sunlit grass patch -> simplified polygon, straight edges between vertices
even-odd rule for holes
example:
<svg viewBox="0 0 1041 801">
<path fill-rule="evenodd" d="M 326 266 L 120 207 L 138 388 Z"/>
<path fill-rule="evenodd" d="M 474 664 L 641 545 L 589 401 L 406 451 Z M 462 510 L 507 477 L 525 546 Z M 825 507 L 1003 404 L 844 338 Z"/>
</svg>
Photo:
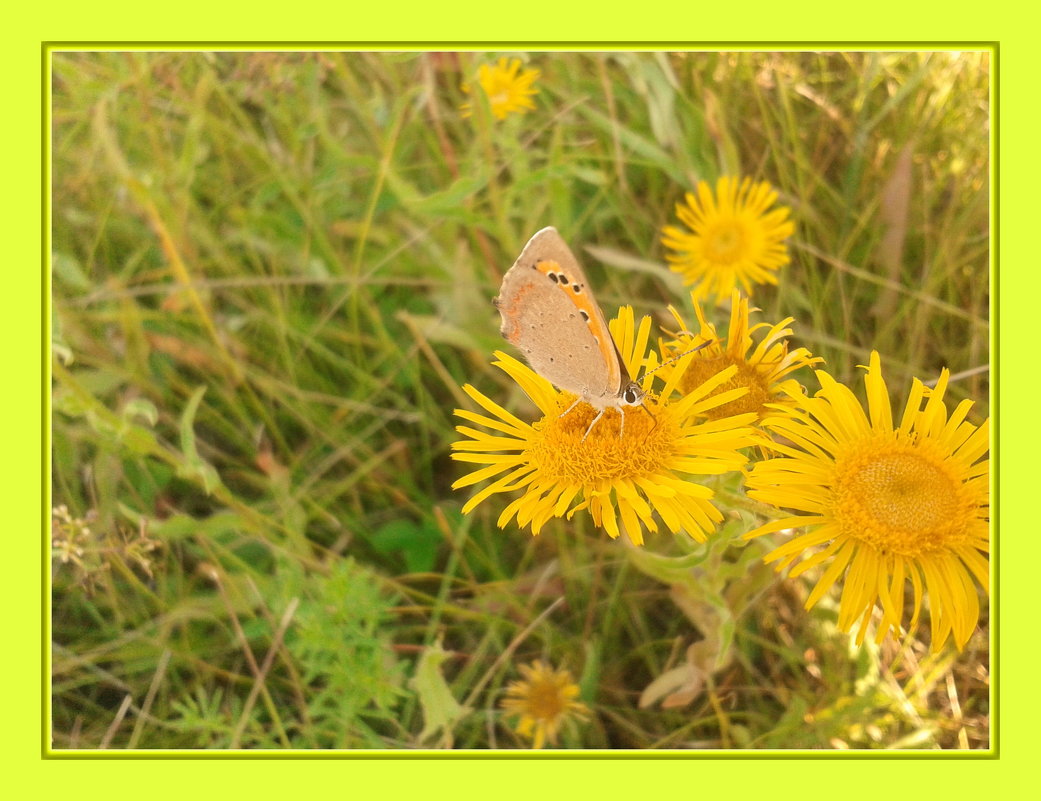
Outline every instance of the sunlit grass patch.
<svg viewBox="0 0 1041 801">
<path fill-rule="evenodd" d="M 626 306 L 676 335 L 670 304 L 688 325 L 724 333 L 749 321 L 739 302 L 694 313 L 660 236 L 689 190 L 731 175 L 768 183 L 791 216 L 776 284 L 755 284 L 751 305 L 771 326 L 760 366 L 777 363 L 776 383 L 816 387 L 808 354 L 824 358 L 827 375 L 861 393 L 858 366 L 880 353 L 890 402 L 903 404 L 915 378 L 950 374 L 944 395 L 951 408 L 972 399 L 967 424 L 989 417 L 989 55 L 980 52 L 736 53 L 102 52 L 53 54 L 53 233 L 52 720 L 54 748 L 501 748 L 500 700 L 525 664 L 570 665 L 567 696 L 590 713 L 565 741 L 579 748 L 980 748 L 989 746 L 989 606 L 981 592 L 977 626 L 956 620 L 958 645 L 933 655 L 916 635 L 855 647 L 839 597 L 826 594 L 807 612 L 813 580 L 777 580 L 760 557 L 785 539 L 742 541 L 769 513 L 743 493 L 740 474 L 698 476 L 723 518 L 704 544 L 660 530 L 638 550 L 601 534 L 591 514 L 538 514 L 539 538 L 502 531 L 496 524 L 510 501 L 486 500 L 462 513 L 467 496 L 451 489 L 471 468 L 452 459 L 456 409 L 471 408 L 475 392 L 522 421 L 539 420 L 539 407 L 488 357 L 503 344 L 491 298 L 522 243 L 543 225 L 556 225 L 583 261 L 605 309 Z M 517 108 L 498 120 L 494 102 L 464 118 L 459 107 L 475 100 L 481 68 L 519 58 Z M 889 627 L 898 600 L 894 591 L 867 625 Z M 792 351 L 778 351 L 786 319 L 794 318 Z"/>
</svg>

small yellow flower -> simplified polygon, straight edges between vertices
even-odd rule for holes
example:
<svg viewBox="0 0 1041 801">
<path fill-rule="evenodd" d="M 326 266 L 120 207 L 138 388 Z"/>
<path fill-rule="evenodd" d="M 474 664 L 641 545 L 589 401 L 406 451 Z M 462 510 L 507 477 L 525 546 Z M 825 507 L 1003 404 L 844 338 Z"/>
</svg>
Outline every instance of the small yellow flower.
<svg viewBox="0 0 1041 801">
<path fill-rule="evenodd" d="M 541 74 L 538 69 L 527 69 L 521 72 L 522 63 L 520 59 L 509 59 L 502 57 L 495 66 L 481 65 L 478 71 L 478 82 L 486 95 L 492 112 L 496 119 L 504 119 L 510 112 L 525 113 L 536 106 L 531 98 L 539 92 L 532 86 Z M 470 117 L 473 112 L 472 103 L 468 102 L 460 106 L 464 117 Z M 468 83 L 461 86 L 463 92 L 470 94 L 472 89 Z"/>
<path fill-rule="evenodd" d="M 708 340 L 708 345 L 698 349 L 678 384 L 681 393 L 687 393 L 730 366 L 737 368 L 731 379 L 713 391 L 712 395 L 745 387 L 748 391 L 733 400 L 710 409 L 706 413 L 709 419 L 715 420 L 742 413 L 755 413 L 760 420 L 771 412 L 767 404 L 796 404 L 794 398 L 801 394 L 798 382 L 783 378 L 794 371 L 824 361 L 801 346 L 789 352 L 787 338 L 793 334 L 789 327 L 794 318 L 789 317 L 772 326 L 764 322 L 749 327 L 749 301 L 734 288 L 732 295 L 729 328 L 725 337 L 720 337 L 714 325 L 708 322 L 694 292 L 692 298 L 699 328 L 691 331 L 676 310 L 669 307 L 683 333 L 663 346 L 663 357 L 667 360 Z M 767 329 L 755 342 L 751 334 Z M 662 372 L 666 378 L 672 368 L 667 365 Z"/>
<path fill-rule="evenodd" d="M 522 736 L 533 739 L 532 748 L 541 749 L 546 741 L 555 746 L 560 727 L 568 718 L 586 719 L 590 710 L 581 702 L 574 700 L 579 694 L 579 688 L 573 681 L 570 672 L 565 669 L 555 670 L 540 660 L 519 668 L 525 679 L 511 683 L 505 692 L 507 696 L 500 704 L 509 716 L 520 716 L 515 731 Z"/>
<path fill-rule="evenodd" d="M 973 578 L 989 593 L 989 420 L 978 427 L 965 420 L 972 401 L 962 401 L 949 417 L 943 398 L 950 373 L 945 369 L 933 391 L 915 379 L 901 421 L 895 426 L 878 354 L 872 352 L 865 381 L 868 401 L 867 415 L 851 391 L 821 370 L 816 373 L 823 389 L 813 398 L 802 398 L 800 407 L 766 419 L 762 425 L 791 444 L 775 442 L 768 447 L 782 455 L 756 464 L 747 478 L 750 497 L 802 513 L 782 518 L 746 534 L 749 538 L 789 528 L 808 527 L 807 531 L 769 553 L 766 561 L 780 560 L 778 571 L 802 558 L 790 573 L 793 577 L 814 566 L 828 564 L 805 603 L 808 610 L 844 574 L 838 627 L 846 632 L 859 620 L 858 643 L 862 642 L 874 607 L 879 604 L 882 616 L 876 639 L 880 642 L 891 631 L 898 632 L 903 619 L 905 583 L 909 578 L 915 595 L 910 630 L 916 626 L 924 593 L 930 600 L 932 649 L 937 652 L 952 632 L 957 647 L 962 650 L 978 621 L 979 604 Z"/>
<path fill-rule="evenodd" d="M 673 533 L 684 531 L 699 542 L 724 518 L 711 502 L 714 491 L 677 474 L 712 475 L 739 469 L 747 462 L 740 449 L 758 443 L 758 433 L 747 426 L 755 420 L 751 414 L 704 422 L 708 410 L 733 398 L 734 392 L 707 397 L 735 371 L 729 368 L 677 400 L 668 401 L 693 354 L 685 356 L 670 375 L 658 400 L 646 396 L 647 410 L 634 406 L 625 413 L 624 436 L 620 434 L 619 410 L 609 409 L 586 437 L 595 409 L 585 402 L 561 417 L 576 399 L 571 393 L 561 392 L 522 363 L 498 351 L 495 365 L 516 381 L 541 411 L 544 417 L 533 425 L 522 421 L 472 387 L 464 384 L 464 391 L 494 417 L 457 409 L 455 415 L 498 433 L 494 434 L 459 425 L 456 430 L 467 438 L 452 444 L 455 460 L 487 465 L 453 483 L 455 489 L 495 478 L 462 507 L 465 514 L 496 493 L 520 490 L 522 494 L 507 505 L 497 520 L 500 529 L 516 516 L 518 524 L 537 534 L 552 517 L 571 516 L 587 508 L 595 523 L 615 539 L 623 531 L 635 545 L 643 544 L 643 528 L 656 532 L 655 512 Z M 632 309 L 625 306 L 608 326 L 632 376 L 644 362 L 652 320 L 646 316 L 636 331 Z M 654 377 L 645 375 L 642 385 L 647 392 Z"/>
<path fill-rule="evenodd" d="M 747 294 L 751 294 L 752 284 L 777 283 L 776 271 L 790 261 L 785 240 L 794 230 L 787 207 L 769 208 L 777 201 L 777 193 L 765 182 L 754 183 L 747 177 L 739 183 L 737 178 L 723 177 L 718 180 L 715 198 L 707 182 L 701 181 L 697 187 L 697 196 L 687 192 L 684 203 L 677 203 L 676 214 L 689 230 L 670 225 L 664 227 L 661 242 L 677 252 L 666 255 L 672 270 L 682 275 L 685 284 L 693 284 L 695 297 L 701 299 L 715 293 L 717 303 L 727 299 L 738 282 Z"/>
</svg>

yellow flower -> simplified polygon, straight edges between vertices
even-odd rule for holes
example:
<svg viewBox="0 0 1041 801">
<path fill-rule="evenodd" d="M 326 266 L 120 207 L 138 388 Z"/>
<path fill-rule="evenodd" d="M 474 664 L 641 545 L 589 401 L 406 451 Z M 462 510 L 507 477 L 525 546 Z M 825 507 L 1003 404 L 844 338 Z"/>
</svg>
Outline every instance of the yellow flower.
<svg viewBox="0 0 1041 801">
<path fill-rule="evenodd" d="M 576 399 L 572 393 L 560 392 L 526 365 L 498 351 L 496 365 L 519 384 L 544 415 L 534 425 L 522 421 L 472 387 L 464 384 L 463 391 L 494 417 L 457 409 L 454 414 L 499 434 L 458 425 L 457 431 L 468 438 L 452 444 L 455 460 L 487 465 L 453 483 L 453 489 L 496 478 L 463 505 L 465 514 L 496 493 L 520 490 L 522 494 L 507 505 L 497 520 L 501 529 L 515 516 L 520 527 L 530 526 L 534 535 L 553 517 L 571 516 L 587 508 L 595 523 L 615 539 L 623 531 L 635 545 L 643 544 L 643 527 L 656 532 L 655 512 L 672 532 L 684 531 L 700 542 L 724 517 L 712 504 L 713 491 L 676 474 L 712 475 L 739 469 L 747 462 L 740 449 L 760 441 L 754 429 L 745 427 L 755 419 L 749 414 L 714 421 L 695 422 L 711 408 L 732 399 L 734 392 L 707 398 L 717 386 L 729 379 L 734 370 L 726 370 L 674 402 L 668 400 L 693 354 L 685 356 L 671 375 L 658 399 L 646 396 L 648 410 L 634 407 L 627 410 L 622 437 L 618 409 L 609 409 L 586 437 L 595 409 L 585 402 L 561 417 Z M 632 376 L 637 374 L 644 361 L 652 321 L 646 316 L 636 331 L 632 309 L 625 306 L 608 326 Z M 647 392 L 654 377 L 645 375 L 641 385 Z"/>
<path fill-rule="evenodd" d="M 877 603 L 882 608 L 877 641 L 900 628 L 904 615 L 905 580 L 909 579 L 915 592 L 910 630 L 916 627 L 924 592 L 930 600 L 932 649 L 937 652 L 951 633 L 959 650 L 966 644 L 978 620 L 979 604 L 972 577 L 989 593 L 988 565 L 989 541 L 989 420 L 977 427 L 964 420 L 973 402 L 962 401 L 949 417 L 943 398 L 950 373 L 945 369 L 933 391 L 915 379 L 901 421 L 895 426 L 878 354 L 873 351 L 865 380 L 868 403 L 867 415 L 850 390 L 823 371 L 816 372 L 823 389 L 814 397 L 801 400 L 801 408 L 764 420 L 764 426 L 790 443 L 773 442 L 769 447 L 783 455 L 756 464 L 747 479 L 750 497 L 799 512 L 748 532 L 746 538 L 804 525 L 808 530 L 768 554 L 767 561 L 780 560 L 778 571 L 802 558 L 790 573 L 793 577 L 814 566 L 828 564 L 805 603 L 808 610 L 844 574 L 838 627 L 846 632 L 859 620 L 858 643 L 863 641 L 867 623 Z"/>
<path fill-rule="evenodd" d="M 481 65 L 478 72 L 478 82 L 487 96 L 492 113 L 498 119 L 503 119 L 511 112 L 524 113 L 536 107 L 531 97 L 539 92 L 532 86 L 539 77 L 541 71 L 534 69 L 527 69 L 521 72 L 522 63 L 520 59 L 509 59 L 502 57 L 495 66 Z M 468 102 L 460 106 L 464 117 L 470 117 L 473 112 L 472 103 Z M 471 88 L 468 83 L 461 86 L 464 93 L 470 94 Z"/>
<path fill-rule="evenodd" d="M 540 660 L 519 668 L 525 679 L 511 683 L 506 691 L 507 698 L 502 700 L 501 705 L 508 715 L 520 716 L 515 731 L 522 736 L 533 738 L 533 749 L 540 749 L 547 740 L 554 745 L 561 725 L 570 717 L 585 719 L 590 711 L 585 705 L 575 700 L 579 693 L 579 687 L 573 683 L 570 672 L 565 669 L 555 670 Z"/>
<path fill-rule="evenodd" d="M 731 379 L 717 388 L 712 394 L 745 387 L 746 392 L 736 399 L 707 410 L 707 417 L 714 420 L 737 414 L 753 412 L 761 419 L 771 413 L 766 404 L 796 404 L 793 398 L 802 394 L 795 379 L 783 379 L 792 371 L 824 361 L 801 347 L 789 352 L 787 338 L 793 334 L 789 327 L 794 318 L 789 317 L 772 326 L 764 322 L 749 327 L 749 303 L 735 288 L 732 294 L 729 327 L 725 337 L 720 337 L 714 325 L 708 322 L 694 292 L 692 298 L 699 327 L 696 331 L 689 329 L 677 310 L 669 308 L 683 333 L 663 346 L 663 357 L 667 360 L 708 340 L 709 344 L 698 350 L 678 383 L 679 390 L 685 394 L 728 367 L 734 366 L 736 370 Z M 756 344 L 751 334 L 767 328 Z M 665 378 L 672 368 L 666 365 L 663 372 Z"/>
<path fill-rule="evenodd" d="M 682 275 L 685 284 L 695 284 L 694 294 L 699 300 L 715 292 L 717 304 L 729 296 L 739 282 L 747 295 L 751 293 L 752 283 L 777 283 L 776 271 L 790 261 L 785 240 L 794 230 L 787 206 L 768 211 L 777 199 L 777 194 L 766 182 L 754 183 L 747 177 L 738 184 L 737 178 L 723 177 L 718 180 L 714 198 L 708 183 L 700 181 L 697 187 L 697 196 L 687 192 L 684 203 L 677 203 L 676 214 L 689 230 L 670 225 L 664 227 L 661 240 L 665 246 L 678 252 L 666 255 L 672 270 Z"/>
</svg>

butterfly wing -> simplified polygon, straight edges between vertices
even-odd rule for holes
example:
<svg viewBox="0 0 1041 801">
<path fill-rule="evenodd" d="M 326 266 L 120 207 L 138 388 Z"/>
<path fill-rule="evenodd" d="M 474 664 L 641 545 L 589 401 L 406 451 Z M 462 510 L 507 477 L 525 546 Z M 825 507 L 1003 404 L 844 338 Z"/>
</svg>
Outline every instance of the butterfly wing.
<svg viewBox="0 0 1041 801">
<path fill-rule="evenodd" d="M 611 337 L 607 323 L 578 262 L 555 228 L 547 227 L 534 234 L 505 276 L 496 303 L 501 315 L 503 336 L 520 350 L 533 369 L 560 389 L 572 392 L 600 408 L 616 404 L 618 396 L 630 381 L 628 371 Z"/>
</svg>

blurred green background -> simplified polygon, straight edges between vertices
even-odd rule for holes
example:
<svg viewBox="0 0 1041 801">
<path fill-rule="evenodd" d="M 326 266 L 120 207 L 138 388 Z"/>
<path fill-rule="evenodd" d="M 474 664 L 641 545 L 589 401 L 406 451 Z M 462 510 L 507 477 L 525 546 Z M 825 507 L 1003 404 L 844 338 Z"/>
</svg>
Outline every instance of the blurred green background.
<svg viewBox="0 0 1041 801">
<path fill-rule="evenodd" d="M 533 112 L 496 121 L 484 106 L 463 119 L 461 85 L 500 53 L 280 52 L 52 52 L 53 483 L 52 740 L 55 748 L 524 748 L 496 707 L 518 665 L 539 658 L 571 668 L 592 717 L 563 731 L 562 745 L 574 748 L 978 748 L 989 746 L 988 618 L 965 652 L 933 655 L 917 640 L 854 649 L 834 628 L 834 605 L 802 611 L 807 585 L 750 568 L 762 552 L 712 540 L 703 569 L 733 614 L 729 658 L 694 697 L 672 705 L 644 691 L 719 633 L 582 517 L 549 525 L 540 537 L 494 524 L 501 508 L 493 498 L 464 519 L 451 483 L 467 470 L 449 458 L 454 408 L 473 406 L 459 388 L 466 381 L 528 420 L 534 408 L 488 361 L 502 343 L 491 298 L 521 246 L 537 228 L 554 224 L 582 258 L 608 316 L 623 302 L 663 322 L 669 302 L 688 314 L 690 301 L 666 266 L 658 236 L 684 192 L 726 173 L 770 181 L 797 224 L 779 286 L 753 295 L 764 322 L 794 316 L 796 339 L 860 394 L 859 366 L 877 349 L 895 402 L 902 403 L 913 376 L 929 381 L 946 365 L 955 375 L 948 397 L 974 399 L 973 423 L 989 415 L 989 54 L 985 52 L 737 53 L 510 53 L 541 73 Z M 652 555 L 685 552 L 662 533 L 646 543 Z"/>
</svg>

